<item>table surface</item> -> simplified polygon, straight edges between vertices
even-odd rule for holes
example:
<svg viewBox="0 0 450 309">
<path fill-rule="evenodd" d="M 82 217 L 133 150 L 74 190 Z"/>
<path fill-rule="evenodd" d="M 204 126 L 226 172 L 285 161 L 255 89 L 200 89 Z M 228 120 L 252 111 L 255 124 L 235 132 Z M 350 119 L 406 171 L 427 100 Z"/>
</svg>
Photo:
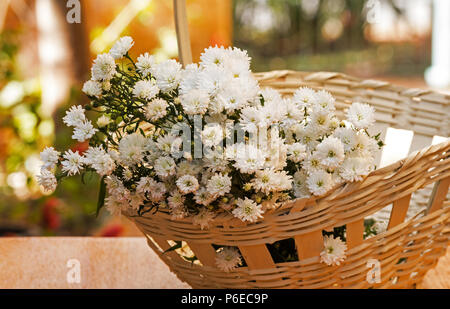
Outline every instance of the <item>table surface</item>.
<svg viewBox="0 0 450 309">
<path fill-rule="evenodd" d="M 144 237 L 125 237 L 111 238 L 89 237 L 25 237 L 21 238 L 0 238 L 0 288 L 163 288 L 177 289 L 190 287 L 186 284 L 180 281 L 148 246 Z M 429 271 L 422 284 L 421 288 L 450 288 L 450 248 L 446 256 L 442 257 L 435 269 Z"/>
</svg>

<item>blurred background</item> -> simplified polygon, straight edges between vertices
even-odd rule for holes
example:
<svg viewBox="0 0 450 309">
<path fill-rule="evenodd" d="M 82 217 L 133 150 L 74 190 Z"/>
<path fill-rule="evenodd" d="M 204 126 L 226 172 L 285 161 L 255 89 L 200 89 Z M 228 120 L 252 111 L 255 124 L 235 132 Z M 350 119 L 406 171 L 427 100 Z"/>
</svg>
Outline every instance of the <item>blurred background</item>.
<svg viewBox="0 0 450 309">
<path fill-rule="evenodd" d="M 112 218 L 102 211 L 100 218 L 95 217 L 98 181 L 95 177 L 83 181 L 76 177 L 64 180 L 53 195 L 47 196 L 41 191 L 34 178 L 40 169 L 39 153 L 46 146 L 56 145 L 60 150 L 69 147 L 82 151 L 87 148 L 86 144 L 72 142 L 70 130 L 63 125 L 61 119 L 69 105 L 86 103 L 86 99 L 80 92 L 83 82 L 89 78 L 90 65 L 96 54 L 107 51 L 116 39 L 124 35 L 131 35 L 137 41 L 130 54 L 135 57 L 144 52 L 155 54 L 159 59 L 176 58 L 178 53 L 171 0 L 1 0 L 0 5 L 0 235 L 74 235 L 119 236 L 140 234 L 124 219 Z M 256 72 L 283 69 L 310 71 L 338 71 L 360 77 L 385 80 L 408 87 L 435 87 L 445 92 L 450 83 L 450 1 L 446 0 L 188 0 L 187 5 L 193 55 L 196 61 L 204 48 L 213 45 L 236 46 L 247 50 L 252 58 L 252 70 Z M 80 24 L 75 11 L 80 6 Z"/>
</svg>

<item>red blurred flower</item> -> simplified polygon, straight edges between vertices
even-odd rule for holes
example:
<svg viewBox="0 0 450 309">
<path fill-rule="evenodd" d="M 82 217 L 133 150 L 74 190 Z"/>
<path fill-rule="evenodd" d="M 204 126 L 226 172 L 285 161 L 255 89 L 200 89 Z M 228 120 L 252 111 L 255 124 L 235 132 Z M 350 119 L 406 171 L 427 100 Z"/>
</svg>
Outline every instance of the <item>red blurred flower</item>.
<svg viewBox="0 0 450 309">
<path fill-rule="evenodd" d="M 43 219 L 43 223 L 45 227 L 51 230 L 55 230 L 59 228 L 61 224 L 61 221 L 60 216 L 57 211 L 58 206 L 60 202 L 57 198 L 53 197 L 50 197 L 45 203 L 42 212 Z"/>
<path fill-rule="evenodd" d="M 119 237 L 123 234 L 124 230 L 124 226 L 120 224 L 110 224 L 102 229 L 99 234 L 99 236 L 104 237 Z"/>
<path fill-rule="evenodd" d="M 87 141 L 83 142 L 78 143 L 71 148 L 71 149 L 73 152 L 78 151 L 81 156 L 89 147 L 89 142 Z"/>
</svg>

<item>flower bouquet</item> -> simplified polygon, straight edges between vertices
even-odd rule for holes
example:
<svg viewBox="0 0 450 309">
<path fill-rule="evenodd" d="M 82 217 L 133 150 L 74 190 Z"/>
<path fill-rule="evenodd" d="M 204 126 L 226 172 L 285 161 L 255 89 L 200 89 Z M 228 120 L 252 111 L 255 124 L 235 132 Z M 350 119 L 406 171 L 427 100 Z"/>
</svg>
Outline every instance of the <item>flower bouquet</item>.
<svg viewBox="0 0 450 309">
<path fill-rule="evenodd" d="M 237 48 L 211 47 L 204 50 L 198 64 L 190 64 L 184 68 L 175 60 L 156 62 L 154 57 L 146 53 L 133 60 L 128 53 L 133 44 L 131 37 L 123 37 L 114 44 L 109 53 L 98 55 L 92 66 L 92 78 L 84 84 L 83 91 L 91 101 L 88 105 L 71 107 L 63 119 L 64 123 L 73 128 L 73 139 L 82 142 L 89 140 L 89 147 L 84 153 L 68 150 L 62 154 L 50 146 L 41 153 L 43 164 L 38 180 L 45 190 L 53 191 L 59 181 L 68 176 L 94 172 L 101 176 L 99 209 L 104 205 L 112 214 L 133 213 L 139 216 L 149 212 L 163 210 L 171 214 L 172 221 L 188 218 L 202 230 L 207 230 L 218 215 L 225 213 L 249 225 L 263 219 L 266 212 L 271 212 L 290 200 L 322 196 L 341 183 L 359 181 L 375 169 L 374 155 L 383 144 L 378 135 L 370 136 L 368 129 L 374 122 L 374 108 L 366 104 L 354 102 L 346 112 L 346 119 L 339 119 L 335 114 L 335 99 L 328 91 L 301 87 L 290 97 L 282 97 L 276 90 L 260 87 L 250 71 L 250 59 L 246 52 Z M 336 230 L 326 233 L 321 260 L 329 265 L 339 264 L 345 258 L 345 233 Z M 239 249 L 227 246 L 217 246 L 216 266 L 223 271 L 232 271 L 243 263 Z M 286 261 L 295 253 L 278 246 L 278 254 Z M 96 125 L 86 116 L 85 111 L 97 116 Z M 368 235 L 375 232 L 374 221 L 367 225 Z"/>
</svg>

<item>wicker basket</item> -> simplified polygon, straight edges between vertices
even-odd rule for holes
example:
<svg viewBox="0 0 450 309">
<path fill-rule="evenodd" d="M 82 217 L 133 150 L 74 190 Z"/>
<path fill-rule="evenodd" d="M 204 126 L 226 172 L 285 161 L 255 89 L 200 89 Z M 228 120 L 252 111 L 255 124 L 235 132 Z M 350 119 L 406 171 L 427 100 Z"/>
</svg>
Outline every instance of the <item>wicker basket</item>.
<svg viewBox="0 0 450 309">
<path fill-rule="evenodd" d="M 316 89 L 326 89 L 335 97 L 338 116 L 353 101 L 359 100 L 373 105 L 376 110 L 377 130 L 385 133 L 388 126 L 415 131 L 409 157 L 373 172 L 360 182 L 343 184 L 324 196 L 318 198 L 294 200 L 266 214 L 262 220 L 251 224 L 245 224 L 237 219 L 225 214 L 219 216 L 209 230 L 202 230 L 188 219 L 173 221 L 169 214 L 162 211 L 141 216 L 126 214 L 141 230 L 147 237 L 150 246 L 179 278 L 196 288 L 411 288 L 421 281 L 426 272 L 435 265 L 440 256 L 445 253 L 450 236 L 450 200 L 447 196 L 450 182 L 450 141 L 429 147 L 434 135 L 449 137 L 450 96 L 426 90 L 407 89 L 379 81 L 362 80 L 339 73 L 318 72 L 314 73 L 287 71 L 274 71 L 255 74 L 261 85 L 277 89 L 284 95 L 291 95 L 299 86 L 306 86 Z M 347 258 L 343 264 L 331 267 L 319 262 L 319 255 L 323 246 L 322 230 L 328 230 L 346 224 Z M 227 274 L 215 267 L 215 251 L 212 244 L 238 246 L 247 265 Z M 191 58 L 184 0 L 175 0 L 175 14 L 181 59 L 184 64 L 189 63 Z M 275 263 L 266 245 L 289 238 L 294 238 L 299 261 Z M 374 237 L 363 239 L 364 220 L 383 209 L 389 212 L 389 223 L 386 231 Z M 169 241 L 184 240 L 201 262 L 192 264 L 185 260 L 175 251 L 162 253 L 170 247 Z M 381 283 L 370 283 L 366 280 L 369 269 L 367 263 L 371 259 L 378 259 L 381 267 Z"/>
</svg>

